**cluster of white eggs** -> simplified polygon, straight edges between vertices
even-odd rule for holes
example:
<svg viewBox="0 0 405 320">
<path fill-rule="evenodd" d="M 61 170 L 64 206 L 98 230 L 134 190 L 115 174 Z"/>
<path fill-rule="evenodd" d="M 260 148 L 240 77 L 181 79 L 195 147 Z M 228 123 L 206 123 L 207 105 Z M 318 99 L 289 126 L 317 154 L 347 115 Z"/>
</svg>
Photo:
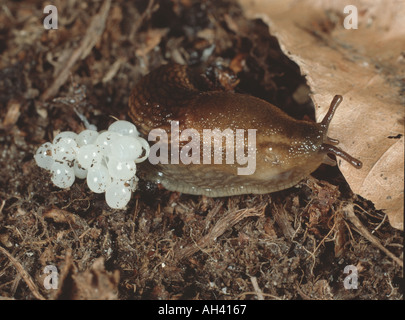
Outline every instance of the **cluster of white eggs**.
<svg viewBox="0 0 405 320">
<path fill-rule="evenodd" d="M 75 178 L 86 179 L 89 189 L 96 193 L 105 193 L 106 202 L 111 208 L 120 209 L 126 206 L 130 199 L 132 192 L 136 190 L 138 178 L 136 176 L 136 164 L 147 159 L 150 149 L 148 142 L 140 137 L 135 125 L 127 121 L 120 120 L 111 124 L 107 131 L 99 132 L 87 129 L 78 134 L 70 131 L 62 132 L 55 137 L 52 143 L 46 142 L 38 148 L 34 157 L 38 166 L 51 172 L 51 180 L 57 187 L 67 188 L 73 185 Z"/>
</svg>

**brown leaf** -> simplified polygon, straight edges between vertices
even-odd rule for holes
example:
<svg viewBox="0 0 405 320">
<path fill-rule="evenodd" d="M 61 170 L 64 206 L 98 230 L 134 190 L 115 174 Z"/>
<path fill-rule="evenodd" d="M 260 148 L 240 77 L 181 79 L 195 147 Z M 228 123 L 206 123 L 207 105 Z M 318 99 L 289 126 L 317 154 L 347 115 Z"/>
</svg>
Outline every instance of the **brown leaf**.
<svg viewBox="0 0 405 320">
<path fill-rule="evenodd" d="M 18 120 L 19 117 L 21 113 L 20 112 L 21 104 L 19 101 L 15 100 L 10 100 L 8 104 L 7 109 L 8 109 L 5 117 L 3 121 L 3 124 L 5 127 L 14 125 Z"/>
<path fill-rule="evenodd" d="M 393 227 L 403 230 L 404 174 L 404 105 L 400 93 L 404 85 L 405 63 L 404 55 L 405 41 L 405 3 L 401 1 L 377 1 L 369 2 L 357 0 L 350 3 L 358 8 L 358 29 L 345 29 L 343 23 L 346 15 L 343 11 L 347 3 L 343 1 L 283 1 L 239 0 L 249 17 L 254 18 L 260 17 L 269 25 L 271 34 L 277 37 L 284 53 L 297 63 L 306 77 L 312 92 L 312 98 L 317 107 L 316 114 L 318 121 L 322 119 L 334 95 L 339 94 L 343 95 L 344 101 L 338 109 L 330 127 L 329 136 L 340 140 L 340 147 L 363 162 L 363 168 L 358 171 L 345 162 L 338 159 L 338 164 L 348 183 L 354 192 L 373 202 L 377 208 L 386 212 Z"/>
<path fill-rule="evenodd" d="M 76 215 L 65 210 L 57 209 L 58 208 L 53 208 L 49 210 L 45 212 L 44 211 L 43 217 L 46 218 L 51 219 L 56 223 L 66 223 L 75 225 L 76 223 Z"/>
<path fill-rule="evenodd" d="M 149 29 L 146 33 L 142 35 L 144 39 L 144 41 L 141 48 L 136 49 L 135 53 L 138 56 L 144 57 L 160 43 L 162 38 L 168 33 L 169 29 L 168 28 L 165 28 L 161 29 Z"/>
</svg>

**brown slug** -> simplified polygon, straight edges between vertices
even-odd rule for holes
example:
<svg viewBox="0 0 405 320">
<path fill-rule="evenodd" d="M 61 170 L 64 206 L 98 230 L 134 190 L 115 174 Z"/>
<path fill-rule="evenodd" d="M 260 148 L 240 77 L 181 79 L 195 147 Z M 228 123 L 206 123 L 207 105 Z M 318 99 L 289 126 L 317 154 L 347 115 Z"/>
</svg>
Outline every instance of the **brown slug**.
<svg viewBox="0 0 405 320">
<path fill-rule="evenodd" d="M 173 142 L 173 123 L 177 123 L 180 135 L 185 129 L 192 128 L 194 133 L 203 137 L 207 128 L 214 132 L 213 138 L 229 129 L 234 133 L 243 128 L 245 133 L 240 139 L 243 154 L 253 152 L 255 159 L 255 170 L 249 173 L 240 174 L 242 161 L 233 164 L 213 162 L 196 161 L 189 164 L 173 161 L 153 165 L 146 160 L 141 167 L 141 174 L 144 178 L 161 184 L 168 190 L 191 194 L 218 197 L 245 194 L 260 194 L 278 191 L 295 185 L 314 171 L 323 163 L 331 165 L 336 164 L 327 154 L 333 154 L 347 161 L 357 168 L 361 168 L 362 163 L 335 146 L 339 141 L 327 137 L 328 126 L 336 109 L 342 100 L 342 96 L 336 95 L 332 101 L 328 112 L 320 123 L 303 120 L 296 120 L 268 102 L 249 95 L 221 90 L 204 76 L 185 66 L 174 64 L 168 64 L 160 67 L 141 79 L 132 91 L 129 101 L 129 115 L 141 133 L 151 139 L 150 132 L 157 128 L 169 133 L 166 137 L 162 135 L 159 141 Z M 214 151 L 210 149 L 202 149 L 212 142 L 210 137 L 209 142 L 197 140 L 202 150 L 210 150 L 210 155 L 214 157 Z M 250 144 L 249 140 L 252 136 L 245 134 L 251 128 L 255 133 L 255 144 Z M 181 138 L 180 145 L 184 147 L 189 142 Z M 198 160 L 203 160 L 202 152 L 197 152 Z M 234 149 L 238 139 L 228 145 Z M 173 146 L 168 150 L 173 159 Z M 220 157 L 225 160 L 225 148 Z"/>
</svg>

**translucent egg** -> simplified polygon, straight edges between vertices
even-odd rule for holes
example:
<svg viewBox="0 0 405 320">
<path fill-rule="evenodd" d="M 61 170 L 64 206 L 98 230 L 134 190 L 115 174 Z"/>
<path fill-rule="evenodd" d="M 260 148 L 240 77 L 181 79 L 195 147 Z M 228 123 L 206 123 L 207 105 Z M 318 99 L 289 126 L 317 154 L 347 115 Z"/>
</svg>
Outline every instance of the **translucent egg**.
<svg viewBox="0 0 405 320">
<path fill-rule="evenodd" d="M 122 136 L 111 144 L 111 154 L 115 157 L 122 160 L 130 160 L 134 161 L 137 158 L 142 154 L 142 146 L 138 139 L 130 136 Z"/>
<path fill-rule="evenodd" d="M 87 175 L 88 170 L 83 168 L 78 164 L 77 160 L 76 160 L 73 167 L 76 178 L 83 179 L 84 179 L 88 176 Z"/>
<path fill-rule="evenodd" d="M 90 168 L 88 171 L 87 176 L 87 184 L 90 190 L 96 193 L 101 193 L 105 192 L 106 188 L 111 184 L 111 178 L 109 173 L 107 167 L 103 165 L 98 165 L 100 166 Z"/>
<path fill-rule="evenodd" d="M 116 143 L 117 140 L 122 137 L 121 135 L 115 132 L 112 132 L 106 131 L 102 133 L 97 137 L 95 144 L 99 146 L 103 155 L 110 155 L 112 154 L 111 150 L 111 146 Z"/>
<path fill-rule="evenodd" d="M 85 145 L 79 148 L 77 154 L 77 160 L 80 165 L 85 169 L 88 169 L 101 163 L 103 156 L 100 148 L 98 145 L 90 144 L 89 145 Z"/>
<path fill-rule="evenodd" d="M 55 142 L 53 145 L 53 150 L 52 155 L 54 160 L 61 161 L 71 161 L 75 158 L 77 150 L 77 144 L 75 140 L 69 137 L 58 137 L 60 138 L 54 140 Z"/>
<path fill-rule="evenodd" d="M 81 147 L 85 145 L 94 144 L 99 134 L 97 131 L 93 130 L 85 130 L 81 132 L 80 132 L 77 137 L 76 140 L 79 147 Z"/>
<path fill-rule="evenodd" d="M 37 149 L 35 156 L 34 154 L 34 158 L 38 166 L 47 170 L 51 170 L 50 169 L 54 162 L 54 160 L 52 157 L 52 153 L 53 145 L 49 142 L 47 142 L 43 144 Z"/>
<path fill-rule="evenodd" d="M 128 161 L 118 159 L 114 157 L 109 157 L 107 167 L 111 176 L 112 177 L 118 179 L 128 180 L 130 179 L 135 175 L 136 171 L 136 166 L 135 162 L 130 160 Z"/>
<path fill-rule="evenodd" d="M 87 126 L 86 124 L 86 128 L 93 131 L 97 131 L 97 127 L 96 126 L 92 124 L 88 124 Z"/>
<path fill-rule="evenodd" d="M 137 131 L 136 127 L 133 123 L 123 120 L 118 120 L 113 123 L 109 126 L 108 131 L 112 132 L 116 132 L 122 135 L 137 137 L 139 136 L 139 132 Z"/>
<path fill-rule="evenodd" d="M 73 185 L 73 184 L 75 180 L 75 176 L 74 169 L 66 164 L 67 163 L 62 163 L 55 161 L 50 170 L 51 174 L 51 179 L 55 186 L 59 187 L 60 188 L 67 188 Z"/>
<path fill-rule="evenodd" d="M 112 208 L 117 209 L 121 209 L 125 207 L 129 201 L 131 197 L 131 191 L 129 187 L 130 186 L 127 186 L 125 181 L 119 180 L 113 180 L 111 184 L 107 187 L 105 194 L 105 198 L 108 205 Z"/>
<path fill-rule="evenodd" d="M 70 131 L 65 131 L 60 133 L 54 137 L 53 144 L 54 144 L 62 138 L 66 139 L 67 140 L 71 139 L 72 140 L 76 140 L 77 136 L 78 135 L 74 132 Z"/>
<path fill-rule="evenodd" d="M 109 126 L 109 131 L 99 132 L 95 130 L 86 129 L 78 135 L 71 131 L 62 132 L 55 137 L 52 143 L 48 142 L 40 146 L 34 156 L 36 163 L 42 168 L 50 170 L 53 182 L 57 187 L 66 188 L 72 186 L 76 178 L 85 179 L 90 190 L 96 193 L 105 193 L 106 202 L 111 208 L 118 209 L 124 208 L 130 200 L 132 192 L 136 190 L 138 181 L 136 175 L 136 163 L 143 161 L 148 157 L 150 150 L 148 142 L 140 137 L 135 125 L 127 121 L 117 121 Z"/>
</svg>

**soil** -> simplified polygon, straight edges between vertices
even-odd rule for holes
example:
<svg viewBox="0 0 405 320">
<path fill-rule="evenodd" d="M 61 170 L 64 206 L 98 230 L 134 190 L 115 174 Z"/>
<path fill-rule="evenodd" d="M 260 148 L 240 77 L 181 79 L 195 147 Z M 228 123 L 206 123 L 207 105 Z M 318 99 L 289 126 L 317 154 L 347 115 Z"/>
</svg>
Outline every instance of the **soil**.
<svg viewBox="0 0 405 320">
<path fill-rule="evenodd" d="M 84 180 L 78 180 L 70 189 L 59 189 L 53 185 L 47 172 L 36 165 L 33 155 L 38 147 L 61 131 L 80 131 L 85 128 L 75 111 L 81 113 L 100 130 L 107 128 L 114 118 L 125 119 L 129 95 L 132 87 L 141 77 L 160 65 L 170 61 L 201 67 L 220 65 L 235 71 L 240 81 L 235 90 L 265 99 L 297 118 L 314 119 L 314 109 L 307 95 L 309 91 L 297 65 L 285 56 L 267 26 L 261 20 L 247 20 L 236 2 L 220 0 L 212 1 L 73 1 L 55 1 L 59 15 L 57 31 L 43 28 L 44 13 L 41 1 L 7 2 L 0 13 L 0 145 L 0 299 L 7 299 L 288 299 L 401 299 L 403 295 L 403 232 L 392 228 L 383 212 L 375 210 L 372 203 L 353 194 L 337 168 L 323 165 L 310 177 L 293 188 L 266 195 L 247 195 L 219 198 L 186 195 L 168 191 L 142 180 L 125 210 L 114 210 L 108 207 L 102 194 L 91 193 Z M 44 283 L 50 279 L 45 266 L 56 266 L 58 278 L 56 289 L 47 289 Z M 357 289 L 353 289 L 355 272 L 348 278 L 347 265 L 357 270 Z M 345 289 L 348 279 L 353 288 Z M 383 252 L 378 243 L 392 253 Z"/>
</svg>

